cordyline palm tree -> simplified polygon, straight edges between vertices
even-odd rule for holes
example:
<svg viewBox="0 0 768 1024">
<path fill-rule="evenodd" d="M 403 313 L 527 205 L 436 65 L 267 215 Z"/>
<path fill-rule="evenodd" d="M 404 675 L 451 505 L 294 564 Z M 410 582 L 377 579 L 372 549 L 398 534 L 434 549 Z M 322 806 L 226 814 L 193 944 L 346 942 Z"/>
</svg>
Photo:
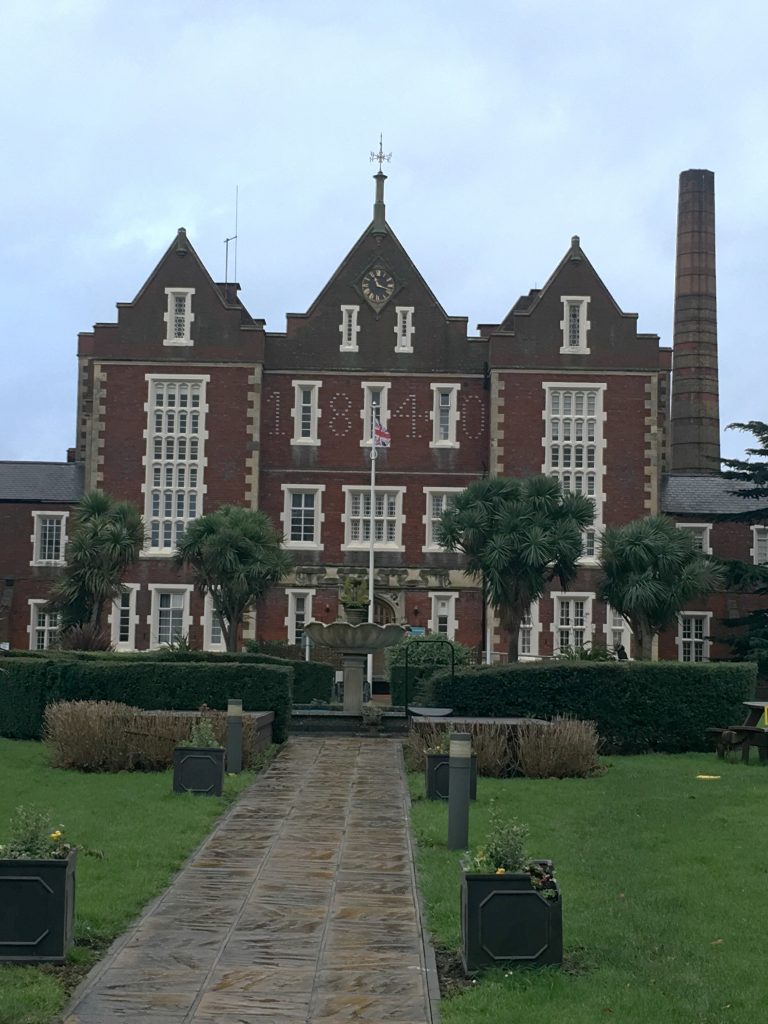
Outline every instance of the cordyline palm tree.
<svg viewBox="0 0 768 1024">
<path fill-rule="evenodd" d="M 246 611 L 272 586 L 280 581 L 292 567 L 291 557 L 281 546 L 281 538 L 266 513 L 235 506 L 222 506 L 216 511 L 192 521 L 187 527 L 179 543 L 175 559 L 177 567 L 190 566 L 196 586 L 203 595 L 210 594 L 215 611 L 219 614 L 227 650 L 236 651 L 238 632 Z"/>
<path fill-rule="evenodd" d="M 601 563 L 605 576 L 600 588 L 600 596 L 628 621 L 639 649 L 638 655 L 641 660 L 651 660 L 653 639 L 660 632 L 674 623 L 680 612 L 691 599 L 705 595 L 723 584 L 725 576 L 721 567 L 697 549 L 689 531 L 678 529 L 671 519 L 661 515 L 636 520 L 623 526 L 608 528 L 603 535 Z"/>
<path fill-rule="evenodd" d="M 48 606 L 51 611 L 60 611 L 63 631 L 75 626 L 87 626 L 92 631 L 98 629 L 104 606 L 124 590 L 122 579 L 127 568 L 137 559 L 144 542 L 144 527 L 142 518 L 136 507 L 127 502 L 116 501 L 101 491 L 95 490 L 83 496 L 73 515 L 72 533 L 65 552 L 66 565 L 62 577 L 53 585 Z"/>
<path fill-rule="evenodd" d="M 576 574 L 576 563 L 582 552 L 582 531 L 594 522 L 594 504 L 588 497 L 563 492 L 558 479 L 548 476 L 536 476 L 523 480 L 498 477 L 475 481 L 459 494 L 442 515 L 438 530 L 440 544 L 450 551 L 462 551 L 467 557 L 467 574 L 483 583 L 486 595 L 509 634 L 509 660 L 517 662 L 520 626 L 535 601 L 543 595 L 549 582 L 556 577 L 564 590 Z"/>
</svg>

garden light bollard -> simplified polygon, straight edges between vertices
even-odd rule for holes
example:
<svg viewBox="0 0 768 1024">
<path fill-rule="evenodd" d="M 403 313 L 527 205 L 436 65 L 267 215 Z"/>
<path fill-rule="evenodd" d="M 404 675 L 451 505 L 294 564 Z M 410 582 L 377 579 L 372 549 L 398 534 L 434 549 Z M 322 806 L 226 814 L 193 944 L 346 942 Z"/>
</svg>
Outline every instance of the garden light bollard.
<svg viewBox="0 0 768 1024">
<path fill-rule="evenodd" d="M 468 846 L 471 764 L 471 734 L 455 732 L 451 736 L 449 750 L 448 834 L 448 848 L 452 850 L 466 850 Z"/>
<path fill-rule="evenodd" d="M 232 773 L 240 773 L 242 769 L 242 763 L 243 709 L 242 699 L 228 699 L 227 718 L 226 745 L 226 771 Z"/>
</svg>

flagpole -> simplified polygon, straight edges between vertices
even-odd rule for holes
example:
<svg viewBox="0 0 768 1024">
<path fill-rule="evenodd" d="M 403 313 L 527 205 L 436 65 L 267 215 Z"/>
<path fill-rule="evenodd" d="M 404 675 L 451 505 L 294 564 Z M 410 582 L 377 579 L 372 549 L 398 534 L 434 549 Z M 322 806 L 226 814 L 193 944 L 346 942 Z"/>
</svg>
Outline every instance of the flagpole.
<svg viewBox="0 0 768 1024">
<path fill-rule="evenodd" d="M 376 447 L 375 428 L 378 408 L 372 401 L 371 406 L 370 437 L 371 448 L 370 455 L 371 464 L 370 477 L 370 508 L 369 541 L 368 590 L 368 623 L 374 623 L 374 563 L 375 541 L 375 474 L 377 454 Z M 373 654 L 369 653 L 367 657 L 367 668 L 368 680 L 372 698 L 373 674 Z"/>
</svg>

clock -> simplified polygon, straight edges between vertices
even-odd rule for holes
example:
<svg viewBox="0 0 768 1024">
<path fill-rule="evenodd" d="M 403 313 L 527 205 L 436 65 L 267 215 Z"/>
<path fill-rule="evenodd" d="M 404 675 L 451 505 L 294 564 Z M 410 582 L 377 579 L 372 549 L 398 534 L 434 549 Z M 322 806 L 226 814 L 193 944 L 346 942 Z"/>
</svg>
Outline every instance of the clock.
<svg viewBox="0 0 768 1024">
<path fill-rule="evenodd" d="M 395 288 L 395 281 L 391 274 L 382 266 L 374 266 L 362 277 L 361 286 L 363 295 L 372 305 L 380 307 L 387 302 L 394 292 Z"/>
</svg>

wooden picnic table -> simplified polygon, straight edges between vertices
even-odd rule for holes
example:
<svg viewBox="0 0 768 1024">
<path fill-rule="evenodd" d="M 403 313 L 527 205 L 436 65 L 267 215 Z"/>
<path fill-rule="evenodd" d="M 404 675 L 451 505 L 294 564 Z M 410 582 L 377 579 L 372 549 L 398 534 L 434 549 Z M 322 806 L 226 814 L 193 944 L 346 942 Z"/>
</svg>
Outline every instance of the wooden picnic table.
<svg viewBox="0 0 768 1024">
<path fill-rule="evenodd" d="M 763 762 L 768 761 L 768 727 L 759 724 L 761 720 L 765 721 L 765 713 L 768 706 L 768 701 L 746 701 L 742 703 L 748 710 L 743 724 L 730 726 L 726 729 L 716 729 L 711 731 L 716 733 L 716 746 L 718 757 L 724 758 L 726 753 L 740 748 L 742 761 L 748 762 L 751 747 L 757 747 L 759 760 Z"/>
</svg>

